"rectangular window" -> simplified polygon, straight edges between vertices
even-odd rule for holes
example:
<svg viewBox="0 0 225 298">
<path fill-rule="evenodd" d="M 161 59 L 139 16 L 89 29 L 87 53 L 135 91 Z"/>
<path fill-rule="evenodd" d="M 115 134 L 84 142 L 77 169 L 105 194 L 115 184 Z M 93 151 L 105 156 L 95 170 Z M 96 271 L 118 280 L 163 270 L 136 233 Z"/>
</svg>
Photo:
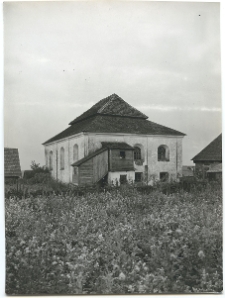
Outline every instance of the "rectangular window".
<svg viewBox="0 0 225 298">
<path fill-rule="evenodd" d="M 163 182 L 167 182 L 169 178 L 169 173 L 167 172 L 161 172 L 160 175 L 160 181 Z"/>
<path fill-rule="evenodd" d="M 142 180 L 142 172 L 136 172 L 135 175 L 135 182 L 141 182 Z"/>
<path fill-rule="evenodd" d="M 127 175 L 120 175 L 120 184 L 125 184 L 127 181 Z"/>
<path fill-rule="evenodd" d="M 120 159 L 125 159 L 125 151 L 120 151 Z"/>
</svg>

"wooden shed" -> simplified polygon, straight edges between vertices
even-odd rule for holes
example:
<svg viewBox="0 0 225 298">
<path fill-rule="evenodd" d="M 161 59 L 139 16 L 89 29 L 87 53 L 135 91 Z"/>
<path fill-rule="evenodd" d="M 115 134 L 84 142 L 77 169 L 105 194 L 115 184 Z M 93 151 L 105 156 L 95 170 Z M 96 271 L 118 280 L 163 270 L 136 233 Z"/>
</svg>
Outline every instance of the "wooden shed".
<svg viewBox="0 0 225 298">
<path fill-rule="evenodd" d="M 126 143 L 122 142 L 102 142 L 102 147 L 89 155 L 71 165 L 73 166 L 73 183 L 80 186 L 85 185 L 90 185 L 98 182 L 105 177 L 111 172 L 117 172 L 120 178 L 120 173 L 134 171 L 134 153 L 133 155 L 134 148 Z M 121 176 L 126 176 L 125 174 Z"/>
<path fill-rule="evenodd" d="M 93 184 L 97 182 L 103 178 L 108 172 L 108 149 L 106 148 L 102 148 L 82 159 L 72 165 L 74 167 L 73 174 L 73 183 L 77 185 L 88 185 Z"/>
</svg>

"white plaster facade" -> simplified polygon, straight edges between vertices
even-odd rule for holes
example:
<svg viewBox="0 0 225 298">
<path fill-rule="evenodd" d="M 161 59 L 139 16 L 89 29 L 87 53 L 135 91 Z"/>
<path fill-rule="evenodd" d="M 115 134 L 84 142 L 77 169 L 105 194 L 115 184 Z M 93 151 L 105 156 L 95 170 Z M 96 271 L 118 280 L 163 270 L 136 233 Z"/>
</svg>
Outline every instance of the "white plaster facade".
<svg viewBox="0 0 225 298">
<path fill-rule="evenodd" d="M 183 136 L 157 135 L 125 134 L 123 133 L 80 133 L 66 138 L 51 142 L 45 145 L 46 166 L 49 167 L 49 158 L 51 150 L 52 152 L 52 177 L 66 183 L 71 183 L 72 181 L 73 167 L 70 165 L 77 160 L 74 160 L 73 151 L 74 145 L 78 145 L 78 160 L 89 155 L 91 153 L 102 147 L 101 142 L 124 142 L 133 147 L 137 145 L 141 148 L 141 156 L 143 161 L 142 165 L 134 164 L 135 172 L 143 172 L 148 183 L 151 184 L 152 180 L 159 179 L 161 172 L 167 172 L 169 175 L 169 180 L 177 180 L 182 174 L 182 142 Z M 169 161 L 158 161 L 158 147 L 161 145 L 167 145 L 169 152 Z M 114 172 L 108 174 L 108 181 L 118 179 L 122 172 Z M 64 168 L 60 169 L 60 148 L 64 147 Z M 128 173 L 130 177 L 134 179 L 135 173 Z"/>
</svg>

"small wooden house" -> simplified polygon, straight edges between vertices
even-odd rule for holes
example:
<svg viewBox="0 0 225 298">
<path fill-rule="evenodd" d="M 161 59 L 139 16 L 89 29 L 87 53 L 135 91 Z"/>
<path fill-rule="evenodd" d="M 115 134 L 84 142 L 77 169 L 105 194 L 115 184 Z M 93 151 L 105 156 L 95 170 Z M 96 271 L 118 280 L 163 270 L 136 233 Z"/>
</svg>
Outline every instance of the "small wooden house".
<svg viewBox="0 0 225 298">
<path fill-rule="evenodd" d="M 206 172 L 211 173 L 215 172 L 218 167 L 214 166 L 221 164 L 219 165 L 222 165 L 222 137 L 222 133 L 208 145 L 200 152 L 194 157 L 192 159 L 195 164 L 195 174 L 202 178 L 206 178 L 208 173 Z M 222 171 L 222 166 L 218 168 Z M 214 171 L 213 168 L 213 166 L 214 167 Z M 209 172 L 212 171 L 213 170 L 213 172 Z"/>
<path fill-rule="evenodd" d="M 5 180 L 7 180 L 12 179 L 10 180 L 15 180 L 21 177 L 22 175 L 20 164 L 19 153 L 17 148 L 4 148 L 4 174 Z"/>
</svg>

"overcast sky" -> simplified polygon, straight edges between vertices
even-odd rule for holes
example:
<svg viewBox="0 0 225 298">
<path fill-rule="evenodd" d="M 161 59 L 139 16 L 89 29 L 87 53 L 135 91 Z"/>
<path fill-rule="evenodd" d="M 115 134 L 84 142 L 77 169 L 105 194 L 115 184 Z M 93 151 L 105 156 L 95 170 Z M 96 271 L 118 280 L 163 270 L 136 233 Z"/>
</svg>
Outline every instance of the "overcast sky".
<svg viewBox="0 0 225 298">
<path fill-rule="evenodd" d="M 192 164 L 191 158 L 222 132 L 221 115 L 221 80 L 219 3 L 169 2 L 5 2 L 4 7 L 4 72 L 5 126 L 5 147 L 15 147 L 19 149 L 22 170 L 29 169 L 32 160 L 44 165 L 44 153 L 43 142 L 68 127 L 68 123 L 101 99 L 113 93 L 117 94 L 130 104 L 148 116 L 151 121 L 176 129 L 187 134 L 183 142 L 183 164 Z"/>
</svg>

